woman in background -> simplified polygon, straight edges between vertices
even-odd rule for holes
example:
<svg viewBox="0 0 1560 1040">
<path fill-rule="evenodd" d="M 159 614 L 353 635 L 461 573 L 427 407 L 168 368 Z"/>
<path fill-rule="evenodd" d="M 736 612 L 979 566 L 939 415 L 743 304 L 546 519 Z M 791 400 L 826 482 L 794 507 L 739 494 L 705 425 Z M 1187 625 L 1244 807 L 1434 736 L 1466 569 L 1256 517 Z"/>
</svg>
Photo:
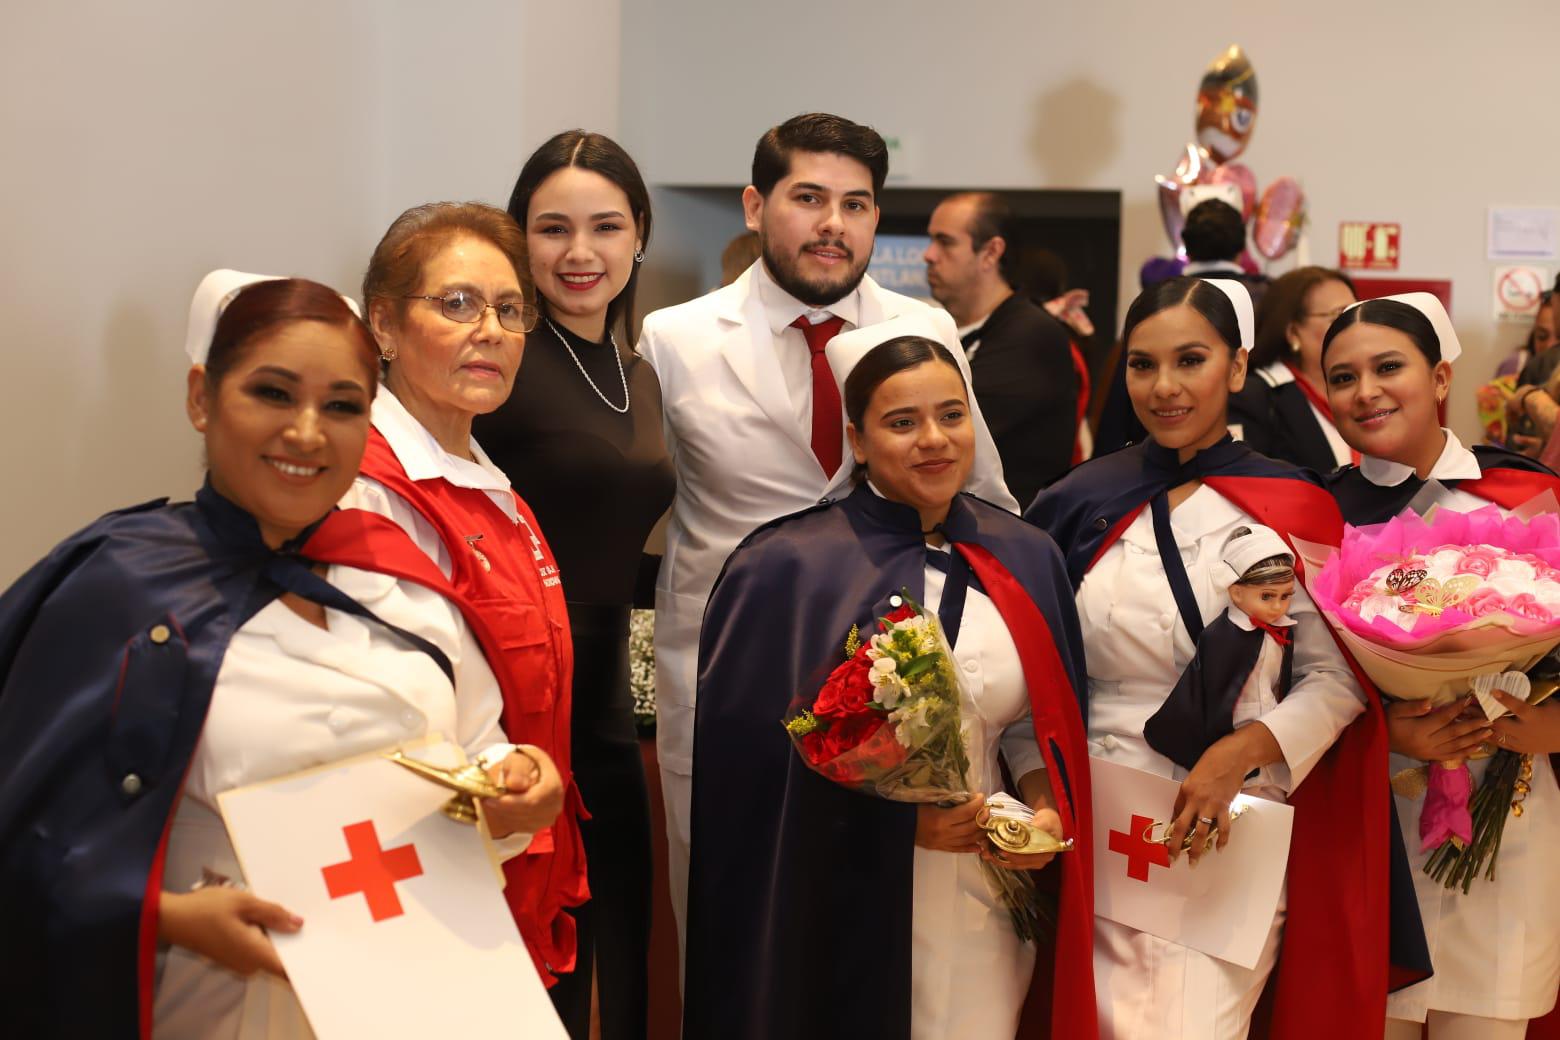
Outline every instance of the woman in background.
<svg viewBox="0 0 1560 1040">
<path fill-rule="evenodd" d="M 651 224 L 648 191 L 632 159 L 609 137 L 573 129 L 547 140 L 524 164 L 511 197 L 508 211 L 524 231 L 541 320 L 527 345 L 524 375 L 507 401 L 473 426 L 495 463 L 521 491 L 550 540 L 562 570 L 575 666 L 572 694 L 571 763 L 590 817 L 582 825 L 592 899 L 571 912 L 577 924 L 578 966 L 554 988 L 551 995 L 573 1038 L 588 1040 L 594 978 L 603 1040 L 638 1040 L 645 1035 L 652 870 L 649 803 L 628 678 L 628 624 L 632 605 L 650 600 L 654 575 L 641 552 L 655 524 L 670 505 L 675 481 L 663 437 L 660 386 L 653 370 L 631 351 L 634 298 Z"/>
<path fill-rule="evenodd" d="M 1353 284 L 1343 272 L 1310 265 L 1291 271 L 1272 282 L 1256 311 L 1255 341 L 1249 360 L 1250 375 L 1241 391 L 1230 395 L 1230 423 L 1233 434 L 1262 454 L 1325 474 L 1352 461 L 1350 449 L 1338 434 L 1327 399 L 1321 364 L 1321 341 L 1330 323 L 1356 300 Z"/>
<path fill-rule="evenodd" d="M 506 733 L 546 751 L 557 764 L 565 786 L 564 808 L 553 826 L 536 835 L 524 854 L 506 864 L 506 898 L 545 984 L 575 967 L 574 921 L 563 911 L 587 898 L 583 848 L 579 840 L 580 798 L 570 772 L 569 705 L 572 654 L 560 575 L 538 522 L 472 437 L 472 419 L 500 407 L 511 392 L 529 329 L 536 323 L 524 237 L 505 212 L 480 203 L 436 203 L 410 208 L 393 222 L 375 249 L 362 283 L 365 308 L 384 365 L 383 385 L 375 399 L 362 474 L 342 503 L 394 519 L 463 594 L 480 606 L 503 641 L 502 652 L 488 663 L 509 681 L 504 716 Z"/>
</svg>

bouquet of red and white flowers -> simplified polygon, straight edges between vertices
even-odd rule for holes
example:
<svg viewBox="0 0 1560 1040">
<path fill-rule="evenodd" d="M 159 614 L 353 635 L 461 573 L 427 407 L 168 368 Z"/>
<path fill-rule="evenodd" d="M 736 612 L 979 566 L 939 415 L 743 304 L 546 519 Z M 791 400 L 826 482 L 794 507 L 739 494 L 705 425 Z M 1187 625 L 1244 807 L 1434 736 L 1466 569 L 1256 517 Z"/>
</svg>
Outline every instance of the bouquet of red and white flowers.
<svg viewBox="0 0 1560 1040">
<path fill-rule="evenodd" d="M 1314 599 L 1372 680 L 1391 697 L 1445 704 L 1473 692 L 1489 719 L 1505 712 L 1492 688 L 1527 698 L 1532 687 L 1524 673 L 1560 643 L 1560 516 L 1546 512 L 1528 520 L 1504 516 L 1492 505 L 1469 513 L 1437 509 L 1429 520 L 1408 512 L 1383 524 L 1346 529 L 1342 545 L 1328 555 L 1314 546 L 1300 545 L 1314 578 L 1307 584 Z M 1491 878 L 1507 815 L 1520 815 L 1532 770 L 1531 757 L 1504 751 L 1495 752 L 1476 793 L 1465 761 L 1443 762 L 1398 774 L 1392 782 L 1402 796 L 1426 798 L 1420 817 L 1421 851 L 1435 849 L 1424 869 L 1449 887 L 1460 884 L 1466 891 L 1481 869 Z"/>
<path fill-rule="evenodd" d="M 818 692 L 797 697 L 783 723 L 805 763 L 822 776 L 848 788 L 893 801 L 957 805 L 971 794 L 966 776 L 970 764 L 962 733 L 960 680 L 938 618 L 902 595 L 892 613 L 878 620 L 878 631 L 864 640 L 854 626 L 845 642 L 845 661 L 833 669 Z M 1042 917 L 1034 883 L 1028 871 L 1014 871 L 982 859 L 984 873 L 1009 908 L 1017 933 L 1027 941 L 1036 937 Z"/>
</svg>

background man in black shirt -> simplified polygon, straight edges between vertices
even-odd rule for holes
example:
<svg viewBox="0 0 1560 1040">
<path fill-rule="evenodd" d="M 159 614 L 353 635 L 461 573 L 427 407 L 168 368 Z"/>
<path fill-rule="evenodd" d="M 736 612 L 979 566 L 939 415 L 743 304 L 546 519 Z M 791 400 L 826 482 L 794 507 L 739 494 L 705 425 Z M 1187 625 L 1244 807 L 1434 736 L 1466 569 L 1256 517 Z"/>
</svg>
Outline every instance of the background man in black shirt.
<svg viewBox="0 0 1560 1040">
<path fill-rule="evenodd" d="M 930 243 L 924 256 L 932 296 L 953 316 L 970 363 L 974 393 L 996 443 L 1009 489 L 1021 504 L 1027 504 L 1042 486 L 1064 473 L 1074 463 L 1079 431 L 1079 380 L 1067 328 L 1013 285 L 1006 225 L 1011 211 L 994 192 L 952 194 L 936 207 L 929 222 Z"/>
</svg>

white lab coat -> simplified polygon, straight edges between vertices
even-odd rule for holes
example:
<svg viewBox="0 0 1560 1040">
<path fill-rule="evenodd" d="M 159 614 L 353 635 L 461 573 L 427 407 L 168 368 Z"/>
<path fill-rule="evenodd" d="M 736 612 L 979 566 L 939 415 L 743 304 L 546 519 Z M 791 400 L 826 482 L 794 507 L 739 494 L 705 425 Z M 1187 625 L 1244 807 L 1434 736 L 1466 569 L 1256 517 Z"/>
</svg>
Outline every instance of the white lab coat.
<svg viewBox="0 0 1560 1040">
<path fill-rule="evenodd" d="M 219 671 L 210 706 L 172 824 L 163 881 L 164 890 L 183 892 L 202 879 L 203 867 L 242 884 L 243 877 L 216 805 L 218 793 L 438 733 L 461 744 L 471 755 L 505 739 L 500 724 L 501 692 L 481 650 L 454 604 L 420 585 L 348 567 L 331 567 L 326 578 L 386 621 L 424 637 L 444 651 L 455 670 L 455 688 L 431 657 L 407 645 L 376 623 L 327 608 L 327 629 L 312 625 L 277 599 L 258 612 L 234 634 Z M 285 981 L 259 972 L 246 979 L 178 946 L 159 956 L 153 1032 L 160 1040 L 247 1040 L 313 1037 L 292 989 Z M 516 835 L 495 844 L 506 858 L 523 850 L 530 835 Z"/>
<path fill-rule="evenodd" d="M 1560 895 L 1555 888 L 1555 863 L 1560 854 L 1560 790 L 1547 755 L 1535 755 L 1530 791 L 1521 817 L 1507 816 L 1493 882 L 1479 875 L 1466 895 L 1459 889 L 1448 890 L 1421 870 L 1430 854 L 1420 852 L 1419 822 L 1423 799 L 1395 798 L 1434 971 L 1433 977 L 1389 996 L 1388 1017 L 1423 1022 L 1429 1011 L 1502 1019 L 1539 1018 L 1554 1007 L 1560 979 Z M 1429 474 L 1436 486 L 1424 489 L 1419 504 L 1467 512 L 1491 506 L 1487 500 L 1441 485 L 1438 480 L 1478 479 L 1482 473 L 1475 456 L 1448 431 L 1446 447 Z M 1413 472 L 1406 466 L 1367 456 L 1361 462 L 1361 475 L 1379 486 L 1396 486 Z M 1423 764 L 1395 753 L 1390 758 L 1392 774 Z M 1481 783 L 1487 761 L 1468 762 L 1475 784 Z"/>
<path fill-rule="evenodd" d="M 732 284 L 693 301 L 647 315 L 637 350 L 655 370 L 662 389 L 665 438 L 678 479 L 657 586 L 655 637 L 658 753 L 667 813 L 671 896 L 681 935 L 684 920 L 698 640 L 706 602 L 725 560 L 745 536 L 762 524 L 848 492 L 853 463 L 848 449 L 836 474 L 824 475 L 811 448 L 811 430 L 799 417 L 811 414 L 792 400 L 755 274 L 759 261 Z M 882 289 L 864 277 L 851 303 L 862 327 L 904 315 L 927 314 L 969 381 L 968 367 L 951 316 L 917 300 Z M 975 468 L 966 490 L 1016 512 L 1017 504 L 1005 487 L 995 446 L 973 398 L 970 403 L 977 436 Z"/>
<path fill-rule="evenodd" d="M 1077 595 L 1089 676 L 1090 712 L 1088 731 L 1090 755 L 1177 780 L 1188 772 L 1149 746 L 1143 734 L 1145 722 L 1158 710 L 1193 656 L 1195 645 L 1179 616 L 1158 552 L 1149 511 L 1145 509 L 1090 570 Z M 1185 1036 L 1217 1040 L 1246 1037 L 1251 1013 L 1278 955 L 1285 910 L 1282 898 L 1258 966 L 1249 970 L 1102 918 L 1096 917 L 1095 977 L 1102 1040 L 1176 1040 Z M 1285 802 L 1349 723 L 1364 710 L 1364 696 L 1310 598 L 1298 587 L 1290 609 L 1294 646 L 1292 687 L 1286 698 L 1258 715 L 1245 697 L 1237 720 L 1243 724 L 1259 718 L 1272 732 L 1285 756 L 1246 781 L 1246 793 Z M 1202 486 L 1170 514 L 1172 530 L 1205 624 L 1226 608 L 1228 571 L 1219 555 L 1233 528 L 1256 523 L 1210 487 Z M 1238 823 L 1230 840 L 1241 840 Z"/>
</svg>

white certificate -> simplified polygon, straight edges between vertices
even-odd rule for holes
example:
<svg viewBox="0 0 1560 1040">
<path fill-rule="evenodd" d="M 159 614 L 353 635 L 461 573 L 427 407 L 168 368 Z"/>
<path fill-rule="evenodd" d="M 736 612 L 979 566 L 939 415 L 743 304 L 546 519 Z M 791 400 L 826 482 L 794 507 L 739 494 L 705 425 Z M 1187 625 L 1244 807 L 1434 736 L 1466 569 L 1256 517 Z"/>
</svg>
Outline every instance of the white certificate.
<svg viewBox="0 0 1560 1040">
<path fill-rule="evenodd" d="M 488 841 L 477 827 L 449 819 L 440 810 L 452 793 L 374 753 L 218 795 L 220 808 L 250 891 L 287 908 L 305 921 L 298 934 L 271 936 L 305 1013 L 319 1040 L 370 1037 L 487 1036 L 498 1021 L 526 1038 L 567 1039 L 502 895 L 502 880 Z M 438 741 L 407 753 L 445 767 L 465 761 L 457 745 Z"/>
<path fill-rule="evenodd" d="M 1153 821 L 1170 822 L 1179 782 L 1097 758 L 1091 758 L 1096 915 L 1250 969 L 1255 967 L 1270 930 L 1285 878 L 1294 810 L 1288 805 L 1240 794 L 1235 803 L 1247 810 L 1232 824 L 1230 840 L 1224 851 L 1209 850 L 1194 870 L 1184 854 L 1171 866 L 1166 846 L 1143 841 L 1144 831 Z"/>
</svg>

